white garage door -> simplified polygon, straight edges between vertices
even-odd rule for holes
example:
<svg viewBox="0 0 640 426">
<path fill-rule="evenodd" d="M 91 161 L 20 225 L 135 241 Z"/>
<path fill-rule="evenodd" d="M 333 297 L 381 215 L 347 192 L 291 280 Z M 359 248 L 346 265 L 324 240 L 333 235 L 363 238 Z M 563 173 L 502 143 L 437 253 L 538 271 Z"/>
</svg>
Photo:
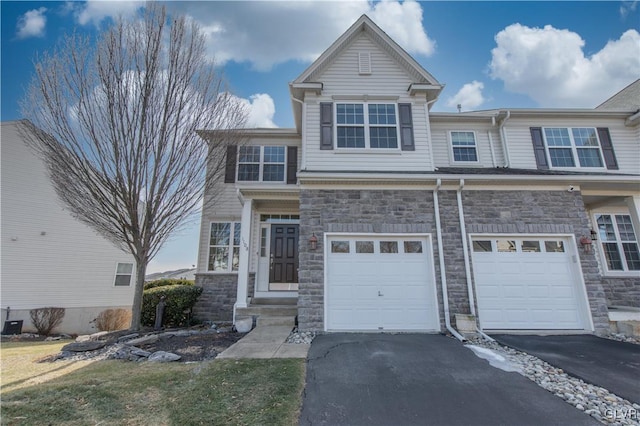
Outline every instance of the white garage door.
<svg viewBox="0 0 640 426">
<path fill-rule="evenodd" d="M 574 267 L 575 256 L 566 238 L 536 237 L 477 237 L 472 241 L 474 274 L 480 323 L 484 329 L 525 329 L 534 330 L 555 329 L 578 330 L 585 329 L 586 321 L 584 293 L 581 289 L 582 283 Z"/>
<path fill-rule="evenodd" d="M 346 330 L 353 331 L 404 331 L 408 330 L 431 331 L 439 331 L 439 319 L 437 309 L 430 241 L 426 236 L 383 236 L 375 235 L 351 235 L 330 236 L 327 241 L 326 286 L 326 329 L 330 331 Z"/>
</svg>

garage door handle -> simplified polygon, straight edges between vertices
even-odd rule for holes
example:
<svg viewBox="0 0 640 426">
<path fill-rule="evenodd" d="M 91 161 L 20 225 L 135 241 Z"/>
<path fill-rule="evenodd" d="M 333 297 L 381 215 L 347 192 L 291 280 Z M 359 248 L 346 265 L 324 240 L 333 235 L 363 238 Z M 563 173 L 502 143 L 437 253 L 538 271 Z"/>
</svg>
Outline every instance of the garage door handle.
<svg viewBox="0 0 640 426">
<path fill-rule="evenodd" d="M 379 290 L 378 292 L 378 296 L 384 296 Z"/>
</svg>

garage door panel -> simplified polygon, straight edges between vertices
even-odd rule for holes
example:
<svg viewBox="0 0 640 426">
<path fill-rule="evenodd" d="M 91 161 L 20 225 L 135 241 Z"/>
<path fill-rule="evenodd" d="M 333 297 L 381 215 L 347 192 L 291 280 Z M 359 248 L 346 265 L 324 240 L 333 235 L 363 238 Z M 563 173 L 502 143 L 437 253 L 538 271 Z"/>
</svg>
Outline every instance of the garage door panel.
<svg viewBox="0 0 640 426">
<path fill-rule="evenodd" d="M 576 276 L 573 272 L 572 257 L 568 251 L 555 253 L 545 253 L 544 237 L 498 237 L 521 242 L 524 238 L 542 251 L 521 251 L 521 245 L 517 242 L 518 252 L 473 252 L 472 257 L 479 314 L 481 325 L 488 329 L 584 329 L 578 296 Z M 565 240 L 564 247 L 571 247 Z M 560 240 L 564 238 L 553 238 Z"/>
<path fill-rule="evenodd" d="M 432 279 L 433 267 L 429 252 L 428 238 L 414 236 L 380 237 L 376 235 L 354 236 L 342 235 L 338 237 L 330 237 L 330 241 L 349 241 L 350 253 L 328 253 L 326 276 L 327 330 L 439 330 L 439 322 L 435 300 L 435 286 Z M 402 253 L 405 245 L 402 241 L 421 241 L 422 253 Z M 372 242 L 376 253 L 358 253 L 358 247 L 370 249 L 371 244 L 363 245 L 361 241 Z M 380 248 L 397 247 L 399 253 L 379 253 Z"/>
</svg>

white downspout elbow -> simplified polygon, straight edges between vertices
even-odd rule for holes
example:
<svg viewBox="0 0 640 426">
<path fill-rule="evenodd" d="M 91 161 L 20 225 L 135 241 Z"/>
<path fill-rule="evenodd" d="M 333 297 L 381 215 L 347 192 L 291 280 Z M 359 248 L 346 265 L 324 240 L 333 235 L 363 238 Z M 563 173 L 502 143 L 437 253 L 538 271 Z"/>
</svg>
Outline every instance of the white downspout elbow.
<svg viewBox="0 0 640 426">
<path fill-rule="evenodd" d="M 438 192 L 441 186 L 441 180 L 439 177 L 436 182 L 436 187 L 433 192 L 434 209 L 436 226 L 436 233 L 439 255 L 439 261 L 441 281 L 442 285 L 443 303 L 444 308 L 445 324 L 448 331 L 459 340 L 463 343 L 467 339 L 463 336 L 451 326 L 450 319 L 448 296 L 445 266 L 443 245 L 442 238 L 442 232 L 440 220 L 439 205 Z"/>
<path fill-rule="evenodd" d="M 505 167 L 510 167 L 510 158 L 507 139 L 506 136 L 506 132 L 504 128 L 505 123 L 509 120 L 511 114 L 510 111 L 506 111 L 506 115 L 504 119 L 500 123 L 499 130 L 500 128 L 500 136 L 502 140 L 502 143 L 505 160 Z"/>
</svg>

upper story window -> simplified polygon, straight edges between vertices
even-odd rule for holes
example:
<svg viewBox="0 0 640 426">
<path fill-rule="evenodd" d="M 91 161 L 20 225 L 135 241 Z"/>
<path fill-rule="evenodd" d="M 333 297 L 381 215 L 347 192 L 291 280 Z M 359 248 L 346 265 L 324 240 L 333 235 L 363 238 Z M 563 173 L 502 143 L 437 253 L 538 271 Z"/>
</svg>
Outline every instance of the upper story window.
<svg viewBox="0 0 640 426">
<path fill-rule="evenodd" d="M 337 103 L 336 108 L 336 147 L 341 148 L 372 148 L 397 149 L 399 140 L 396 104 L 366 103 Z"/>
<path fill-rule="evenodd" d="M 451 131 L 451 143 L 454 162 L 477 162 L 478 158 L 476 141 L 474 132 L 470 131 Z"/>
<path fill-rule="evenodd" d="M 238 168 L 237 181 L 285 182 L 286 151 L 284 146 L 240 146 L 238 154 Z"/>
<path fill-rule="evenodd" d="M 225 272 L 237 271 L 239 264 L 241 225 L 239 222 L 212 222 L 210 229 L 209 254 L 207 265 L 207 271 Z"/>
<path fill-rule="evenodd" d="M 636 271 L 640 270 L 640 255 L 637 238 L 633 228 L 630 215 L 620 214 L 596 214 L 595 217 L 598 228 L 602 251 L 608 271 Z"/>
<path fill-rule="evenodd" d="M 130 286 L 133 274 L 134 268 L 134 263 L 117 263 L 116 273 L 115 277 L 114 286 Z"/>
<path fill-rule="evenodd" d="M 552 167 L 563 168 L 571 168 L 575 167 L 584 168 L 603 168 L 604 166 L 600 142 L 595 128 L 544 128 L 543 133 Z"/>
</svg>

